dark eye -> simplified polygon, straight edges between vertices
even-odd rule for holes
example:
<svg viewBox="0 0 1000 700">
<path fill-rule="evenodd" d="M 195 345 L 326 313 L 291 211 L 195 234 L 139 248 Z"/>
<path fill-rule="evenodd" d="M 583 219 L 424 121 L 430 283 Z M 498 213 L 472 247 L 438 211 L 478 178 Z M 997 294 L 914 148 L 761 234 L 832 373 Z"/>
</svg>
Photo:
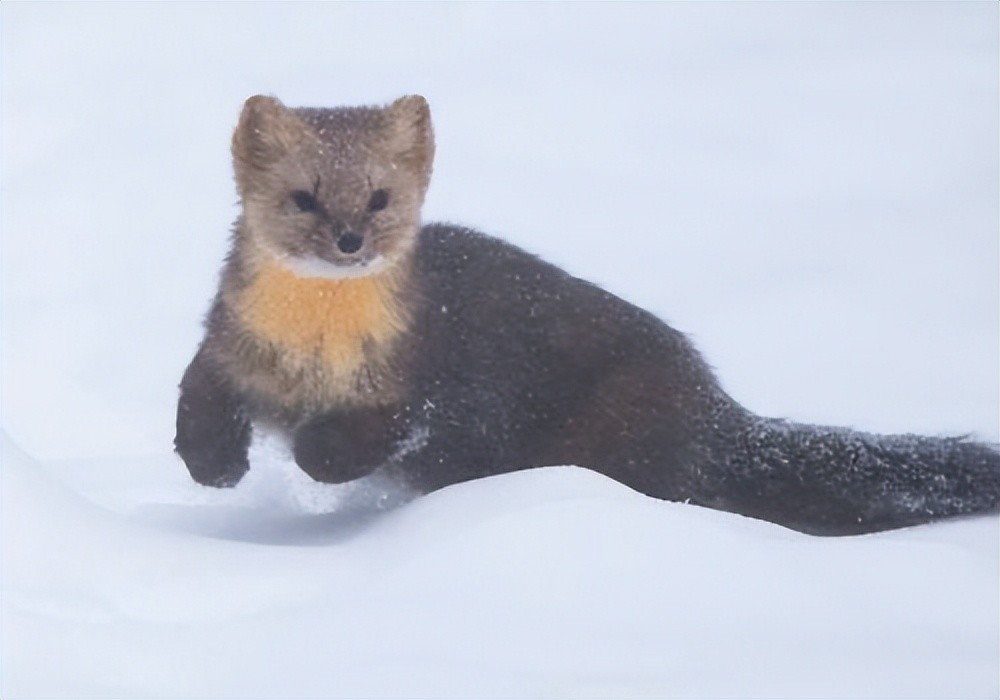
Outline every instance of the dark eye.
<svg viewBox="0 0 1000 700">
<path fill-rule="evenodd" d="M 309 192 L 302 190 L 296 190 L 291 192 L 291 198 L 302 213 L 315 211 L 318 207 L 317 199 Z"/>
<path fill-rule="evenodd" d="M 385 209 L 389 201 L 389 191 L 385 189 L 378 189 L 373 192 L 369 200 L 367 207 L 369 212 L 376 212 Z"/>
</svg>

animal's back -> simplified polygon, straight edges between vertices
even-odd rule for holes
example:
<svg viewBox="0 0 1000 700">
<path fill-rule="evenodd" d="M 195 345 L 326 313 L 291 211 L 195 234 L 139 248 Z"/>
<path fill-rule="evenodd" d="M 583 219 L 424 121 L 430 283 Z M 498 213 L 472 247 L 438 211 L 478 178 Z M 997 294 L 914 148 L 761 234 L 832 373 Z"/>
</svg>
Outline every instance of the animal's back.
<svg viewBox="0 0 1000 700">
<path fill-rule="evenodd" d="M 721 446 L 724 430 L 734 431 L 746 413 L 722 391 L 710 370 L 686 337 L 653 315 L 506 242 L 460 227 L 432 225 L 423 228 L 414 258 L 415 291 L 422 304 L 410 340 L 421 349 L 411 376 L 414 395 L 428 398 L 442 423 L 462 427 L 452 435 L 451 454 L 466 452 L 492 473 L 540 465 L 572 464 L 594 468 L 659 497 L 686 498 L 691 495 L 692 470 L 713 457 L 715 433 Z M 471 439 L 479 446 L 465 451 L 459 446 Z"/>
</svg>

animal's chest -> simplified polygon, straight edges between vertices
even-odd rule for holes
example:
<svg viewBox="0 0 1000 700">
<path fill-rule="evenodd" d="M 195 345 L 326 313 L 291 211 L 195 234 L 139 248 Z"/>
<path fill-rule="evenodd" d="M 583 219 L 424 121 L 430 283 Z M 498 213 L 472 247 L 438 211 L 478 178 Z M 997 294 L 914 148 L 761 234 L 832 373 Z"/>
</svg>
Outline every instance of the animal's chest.
<svg viewBox="0 0 1000 700">
<path fill-rule="evenodd" d="M 396 280 L 380 276 L 340 280 L 300 278 L 276 265 L 259 270 L 253 282 L 233 299 L 233 307 L 247 338 L 239 351 L 240 379 L 245 388 L 285 410 L 313 411 L 348 403 L 377 403 L 386 401 L 394 389 L 393 356 L 407 324 L 399 302 Z"/>
</svg>

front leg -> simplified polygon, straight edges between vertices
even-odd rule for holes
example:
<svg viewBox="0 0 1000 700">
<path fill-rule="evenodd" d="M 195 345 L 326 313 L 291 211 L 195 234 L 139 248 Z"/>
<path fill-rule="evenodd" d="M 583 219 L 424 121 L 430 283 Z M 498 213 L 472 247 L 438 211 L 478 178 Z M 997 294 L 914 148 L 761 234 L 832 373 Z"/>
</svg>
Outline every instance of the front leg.
<svg viewBox="0 0 1000 700">
<path fill-rule="evenodd" d="M 206 357 L 205 350 L 200 349 L 186 371 L 180 385 L 181 392 L 177 412 L 175 449 L 184 461 L 193 479 L 201 484 L 217 487 L 233 487 L 249 469 L 248 452 L 251 436 L 251 424 L 245 408 L 230 384 Z"/>
<path fill-rule="evenodd" d="M 327 483 L 343 483 L 365 476 L 389 461 L 397 451 L 404 428 L 400 413 L 389 407 L 352 407 L 328 412 L 305 424 L 295 432 L 293 449 L 295 461 L 304 472 L 317 481 Z"/>
</svg>

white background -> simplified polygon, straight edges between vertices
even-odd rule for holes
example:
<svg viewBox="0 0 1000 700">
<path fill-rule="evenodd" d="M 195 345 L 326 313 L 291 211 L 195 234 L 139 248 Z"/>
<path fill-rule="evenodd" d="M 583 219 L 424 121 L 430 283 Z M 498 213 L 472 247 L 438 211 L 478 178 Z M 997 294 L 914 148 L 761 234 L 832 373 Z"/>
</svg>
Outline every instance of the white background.
<svg viewBox="0 0 1000 700">
<path fill-rule="evenodd" d="M 312 485 L 271 445 L 256 446 L 254 471 L 236 491 L 216 494 L 194 486 L 171 449 L 177 381 L 194 351 L 236 210 L 227 143 L 243 100 L 253 93 L 275 94 L 292 107 L 384 103 L 409 92 L 427 96 L 434 114 L 438 153 L 424 218 L 472 225 L 520 245 L 654 312 L 693 337 L 732 395 L 759 413 L 882 432 L 963 433 L 998 440 L 998 12 L 995 3 L 859 4 L 107 4 L 4 4 L 0 8 L 2 148 L 0 195 L 0 423 L 4 436 L 0 696 L 648 695 L 653 696 L 996 696 L 998 688 L 998 532 L 993 517 L 848 540 L 816 540 L 741 518 L 646 499 L 579 469 L 539 470 L 452 488 L 375 519 L 366 514 L 370 491 Z"/>
</svg>

